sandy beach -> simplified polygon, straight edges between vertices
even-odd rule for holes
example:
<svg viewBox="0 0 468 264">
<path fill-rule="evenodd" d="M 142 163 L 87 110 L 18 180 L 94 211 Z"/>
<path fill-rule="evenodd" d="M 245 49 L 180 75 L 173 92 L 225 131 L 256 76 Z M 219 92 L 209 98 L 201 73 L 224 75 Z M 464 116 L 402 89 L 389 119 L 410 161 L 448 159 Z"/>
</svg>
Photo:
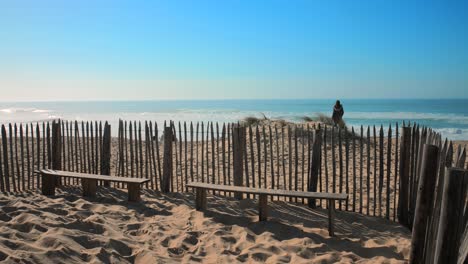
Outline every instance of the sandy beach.
<svg viewBox="0 0 468 264">
<path fill-rule="evenodd" d="M 258 222 L 255 200 L 237 201 L 231 198 L 208 196 L 208 210 L 205 214 L 194 210 L 194 196 L 190 193 L 177 193 L 165 195 L 155 191 L 144 190 L 142 203 L 127 203 L 125 191 L 101 187 L 97 197 L 92 199 L 82 197 L 80 187 L 61 187 L 55 197 L 46 197 L 35 191 L 20 194 L 0 196 L 1 211 L 0 217 L 0 261 L 7 263 L 83 263 L 191 263 L 195 262 L 212 263 L 337 263 L 404 263 L 409 254 L 410 232 L 396 223 L 383 219 L 364 216 L 349 212 L 336 212 L 336 237 L 328 237 L 326 212 L 321 209 L 313 210 L 303 205 L 283 202 L 270 203 L 271 219 L 267 222 Z"/>
</svg>

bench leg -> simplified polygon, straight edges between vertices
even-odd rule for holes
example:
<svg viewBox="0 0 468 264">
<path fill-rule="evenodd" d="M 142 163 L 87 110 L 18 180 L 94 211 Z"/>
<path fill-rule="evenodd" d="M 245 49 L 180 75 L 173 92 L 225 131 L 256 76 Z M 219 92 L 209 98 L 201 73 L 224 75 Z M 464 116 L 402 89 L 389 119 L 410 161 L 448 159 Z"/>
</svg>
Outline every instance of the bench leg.
<svg viewBox="0 0 468 264">
<path fill-rule="evenodd" d="M 44 195 L 51 196 L 55 195 L 55 191 L 56 177 L 52 175 L 42 174 L 41 173 L 42 183 L 42 194 Z"/>
<path fill-rule="evenodd" d="M 336 200 L 330 199 L 328 201 L 328 217 L 329 215 L 328 223 L 329 221 L 328 226 L 329 234 L 330 236 L 334 236 L 334 225 L 333 227 L 334 219 L 335 201 Z"/>
<path fill-rule="evenodd" d="M 135 202 L 137 202 L 141 200 L 140 195 L 140 184 L 138 183 L 129 183 L 127 184 L 128 192 L 128 201 Z"/>
<path fill-rule="evenodd" d="M 259 197 L 259 201 L 258 199 L 259 205 L 259 221 L 266 221 L 268 217 L 268 213 L 267 202 L 268 201 L 267 196 L 266 194 L 260 194 Z"/>
<path fill-rule="evenodd" d="M 94 197 L 96 196 L 97 186 L 97 180 L 91 179 L 81 179 L 82 186 L 83 192 L 83 196 L 88 197 Z"/>
<path fill-rule="evenodd" d="M 196 209 L 197 211 L 201 211 L 206 210 L 207 199 L 206 198 L 206 189 L 200 188 L 196 188 Z"/>
</svg>

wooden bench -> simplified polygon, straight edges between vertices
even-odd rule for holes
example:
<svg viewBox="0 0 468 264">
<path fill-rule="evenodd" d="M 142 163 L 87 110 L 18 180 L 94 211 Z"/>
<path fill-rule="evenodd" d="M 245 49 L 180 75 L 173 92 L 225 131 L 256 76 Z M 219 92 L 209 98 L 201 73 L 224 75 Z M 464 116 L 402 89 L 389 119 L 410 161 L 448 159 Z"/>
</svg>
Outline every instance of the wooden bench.
<svg viewBox="0 0 468 264">
<path fill-rule="evenodd" d="M 111 182 L 118 182 L 127 184 L 128 192 L 128 201 L 140 201 L 140 194 L 141 184 L 145 183 L 149 181 L 149 179 L 143 178 L 136 178 L 120 177 L 103 175 L 87 174 L 74 172 L 54 170 L 43 169 L 39 171 L 42 178 L 42 193 L 45 195 L 55 195 L 56 179 L 60 177 L 77 178 L 81 179 L 82 186 L 83 190 L 83 196 L 90 197 L 95 197 L 96 195 L 97 185 L 98 181 Z"/>
<path fill-rule="evenodd" d="M 291 191 L 287 190 L 265 189 L 236 186 L 232 186 L 195 182 L 187 183 L 187 187 L 196 188 L 196 210 L 201 211 L 206 209 L 207 200 L 206 199 L 206 190 L 211 190 L 232 192 L 239 193 L 246 193 L 259 195 L 258 207 L 259 211 L 259 221 L 266 221 L 268 216 L 267 207 L 268 196 L 298 197 L 299 198 L 324 199 L 328 201 L 328 215 L 329 219 L 328 224 L 329 235 L 334 236 L 334 230 L 333 226 L 335 203 L 336 200 L 347 200 L 349 194 L 343 193 L 332 193 L 310 192 Z"/>
</svg>

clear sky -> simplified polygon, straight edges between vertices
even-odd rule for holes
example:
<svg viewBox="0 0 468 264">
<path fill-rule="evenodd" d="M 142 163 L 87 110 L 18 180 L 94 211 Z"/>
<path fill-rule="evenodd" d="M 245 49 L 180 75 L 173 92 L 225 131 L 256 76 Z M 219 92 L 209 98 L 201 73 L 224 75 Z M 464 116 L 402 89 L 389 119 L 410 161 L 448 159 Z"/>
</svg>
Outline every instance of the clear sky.
<svg viewBox="0 0 468 264">
<path fill-rule="evenodd" d="M 42 100 L 161 99 L 273 98 L 468 98 L 468 1 L 393 1 L 383 0 L 355 1 L 276 0 L 254 1 L 228 0 L 224 1 L 92 0 L 69 1 L 65 0 L 0 0 L 0 100 Z"/>
</svg>

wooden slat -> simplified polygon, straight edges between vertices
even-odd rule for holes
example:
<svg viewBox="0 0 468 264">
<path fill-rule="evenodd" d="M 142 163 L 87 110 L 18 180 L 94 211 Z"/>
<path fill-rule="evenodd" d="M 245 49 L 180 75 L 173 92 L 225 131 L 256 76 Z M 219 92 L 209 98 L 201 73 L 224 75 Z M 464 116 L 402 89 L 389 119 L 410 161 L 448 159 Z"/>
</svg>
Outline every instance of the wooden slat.
<svg viewBox="0 0 468 264">
<path fill-rule="evenodd" d="M 254 150 L 253 135 L 252 126 L 249 126 L 249 135 L 250 155 L 252 178 L 252 187 L 254 187 L 256 186 L 255 169 L 255 155 Z"/>
<path fill-rule="evenodd" d="M 131 152 L 133 153 L 133 172 L 131 176 L 131 177 L 140 178 L 139 149 L 138 128 L 137 123 L 136 121 L 129 121 L 130 125 L 132 125 L 132 129 L 129 132 L 132 137 L 132 139 L 130 145 Z"/>
<path fill-rule="evenodd" d="M 325 180 L 325 192 L 328 192 L 329 188 L 329 184 L 328 169 L 328 160 L 327 137 L 327 126 L 325 126 L 324 129 L 323 148 L 324 155 L 323 153 L 324 160 L 324 164 L 325 174 L 324 176 Z M 355 192 L 353 198 L 354 200 L 355 198 Z M 322 191 L 322 189 L 319 190 Z"/>
<path fill-rule="evenodd" d="M 88 168 L 87 171 L 88 173 L 92 172 L 91 154 L 90 147 L 90 142 L 91 138 L 90 137 L 90 133 L 89 128 L 90 130 L 89 121 L 87 121 L 86 124 L 86 144 L 87 168 Z"/>
<path fill-rule="evenodd" d="M 222 144 L 221 142 L 222 152 L 222 168 L 223 180 L 223 184 L 225 185 L 227 184 L 226 179 L 226 140 L 226 126 L 224 122 L 223 124 L 221 136 L 221 138 Z M 224 192 L 224 195 L 226 195 L 226 192 Z M 192 177 L 192 181 L 193 183 L 193 179 Z"/>
<path fill-rule="evenodd" d="M 73 167 L 74 165 L 74 163 L 72 159 L 72 155 L 73 151 L 71 151 L 72 141 L 70 134 L 70 128 L 69 121 L 66 121 L 66 125 L 65 123 L 66 128 L 66 140 L 67 146 L 65 155 L 64 159 L 67 159 L 67 170 L 70 171 L 74 171 Z M 65 134 L 63 134 L 64 135 L 65 137 Z"/>
<path fill-rule="evenodd" d="M 96 146 L 96 174 L 99 170 L 100 172 L 100 167 L 99 167 L 101 163 L 103 142 L 103 137 L 102 122 L 99 122 L 95 121 L 95 126 L 96 132 L 98 136 L 97 136 L 95 144 Z M 111 166 L 109 166 L 109 172 L 110 174 L 110 170 Z M 109 160 L 109 165 L 110 163 L 110 158 Z"/>
<path fill-rule="evenodd" d="M 153 177 L 149 176 L 151 175 L 150 149 L 149 147 L 151 142 L 150 140 L 149 129 L 147 121 L 145 121 L 144 128 L 145 141 L 144 139 L 145 150 L 144 169 L 145 173 L 144 174 L 145 176 L 143 177 L 150 179 L 150 183 L 153 184 Z M 146 188 L 148 188 L 148 183 L 146 183 Z"/>
<path fill-rule="evenodd" d="M 13 191 L 16 192 L 18 191 L 16 181 L 15 166 L 15 162 L 14 164 L 15 159 L 13 143 L 13 137 L 14 139 L 13 132 L 13 127 L 11 123 L 9 125 L 9 131 L 10 155 L 10 168 L 11 182 L 13 186 Z"/>
<path fill-rule="evenodd" d="M 343 152 L 342 145 L 342 132 L 341 128 L 339 128 L 338 133 L 338 142 L 339 166 L 339 192 L 342 193 L 343 191 L 343 155 L 342 150 Z M 339 210 L 342 210 L 342 203 L 340 200 L 339 205 Z M 363 158 L 362 156 L 361 159 Z"/>
<path fill-rule="evenodd" d="M 23 181 L 24 183 L 22 172 L 23 174 L 20 164 L 20 158 L 22 162 L 22 160 L 20 151 L 18 148 L 19 141 L 18 137 L 19 131 L 17 124 L 15 122 L 14 127 L 14 142 L 15 154 L 17 178 L 17 185 L 18 191 L 23 191 Z"/>
<path fill-rule="evenodd" d="M 374 187 L 373 185 L 374 194 L 373 199 L 374 197 L 373 206 L 373 215 L 376 216 L 377 214 L 376 207 L 377 209 L 377 202 L 378 198 L 377 189 L 378 180 L 377 175 L 377 169 L 378 165 L 377 158 L 377 151 L 378 147 L 377 142 L 377 138 L 376 129 L 374 125 L 373 127 L 373 136 L 374 150 L 374 154 L 373 159 L 374 157 L 374 164 L 373 162 L 374 168 Z"/>
<path fill-rule="evenodd" d="M 282 153 L 282 157 L 281 159 L 282 163 L 283 181 L 283 186 L 282 188 L 286 190 L 287 188 L 287 184 L 286 177 L 287 179 L 286 170 L 285 159 L 286 161 L 285 154 L 284 133 L 284 128 L 282 125 L 281 130 Z"/>
<path fill-rule="evenodd" d="M 360 194 L 359 205 L 360 205 L 359 209 L 359 213 L 363 214 L 362 213 L 363 209 L 363 127 L 361 124 L 360 133 L 360 140 L 359 138 L 360 144 L 360 164 L 359 185 L 360 191 L 359 189 Z"/>
<path fill-rule="evenodd" d="M 273 138 L 271 126 L 269 124 L 268 128 L 269 132 L 269 136 L 270 154 L 270 161 L 271 179 L 271 189 L 275 189 L 275 175 L 274 166 L 273 147 Z M 270 198 L 273 200 L 273 197 Z"/>
<path fill-rule="evenodd" d="M 34 127 L 32 123 L 30 123 L 31 142 L 31 170 L 30 172 L 31 176 L 34 170 L 35 160 L 35 151 L 34 144 L 35 146 L 34 135 Z M 31 177 L 31 188 L 34 188 L 35 184 L 35 179 L 38 177 Z M 1 155 L 0 157 L 0 162 L 1 160 Z"/>
<path fill-rule="evenodd" d="M 155 129 L 156 147 L 156 157 L 158 170 L 159 180 L 156 184 L 157 187 L 159 182 L 160 183 L 161 181 L 163 172 L 162 171 L 161 160 L 160 155 L 159 138 L 159 134 L 158 125 L 156 121 L 155 124 Z M 161 185 L 160 188 L 161 190 Z"/>
<path fill-rule="evenodd" d="M 268 186 L 267 166 L 268 160 L 267 141 L 267 137 L 265 127 L 266 126 L 262 125 L 262 131 L 263 143 L 264 149 L 263 147 L 264 159 L 264 175 L 263 179 L 264 183 L 264 187 L 267 188 Z"/>
<path fill-rule="evenodd" d="M 235 186 L 243 186 L 243 162 L 244 152 L 245 132 L 244 128 L 238 124 L 233 127 L 233 155 L 234 173 L 233 182 Z M 242 193 L 236 192 L 235 191 L 234 196 L 237 199 L 242 199 L 243 197 Z"/>
<path fill-rule="evenodd" d="M 157 143 L 159 139 L 155 135 L 153 131 L 153 125 L 151 121 L 149 123 L 150 142 L 151 162 L 152 172 L 153 170 L 152 177 L 153 179 L 152 188 L 156 190 L 159 190 L 158 185 L 158 183 L 160 175 L 158 177 L 158 172 L 155 149 L 155 140 Z"/>
<path fill-rule="evenodd" d="M 350 160 L 349 152 L 349 132 L 346 128 L 345 133 L 345 170 L 346 180 L 345 178 L 346 184 L 346 193 L 349 193 L 349 158 Z M 346 211 L 350 210 L 349 209 L 349 200 L 346 200 Z"/>
<path fill-rule="evenodd" d="M 201 177 L 202 175 L 201 180 L 203 182 L 205 182 L 204 177 L 205 179 L 204 162 L 204 124 L 202 121 L 201 126 Z"/>
<path fill-rule="evenodd" d="M 138 176 L 141 178 L 142 178 L 144 174 L 143 167 L 144 160 L 142 148 L 142 136 L 141 121 L 139 121 L 138 124 L 138 154 L 139 152 L 138 158 L 139 162 L 137 165 L 138 168 L 139 166 L 139 172 Z M 136 129 L 136 126 L 135 127 Z"/>
<path fill-rule="evenodd" d="M 48 163 L 47 163 L 49 168 L 53 167 L 52 166 L 52 157 L 51 140 L 51 134 L 50 125 L 48 121 L 46 127 L 46 132 L 47 156 Z"/>
<path fill-rule="evenodd" d="M 163 159 L 163 174 L 161 178 L 160 188 L 163 193 L 166 193 L 170 191 L 171 180 L 173 172 L 172 140 L 173 140 L 172 129 L 172 125 L 171 123 L 169 127 L 165 124 L 164 126 L 164 130 L 163 134 L 164 138 Z"/>
<path fill-rule="evenodd" d="M 399 133 L 398 122 L 396 123 L 395 134 L 395 146 L 394 165 L 394 208 L 393 221 L 396 221 L 397 203 L 397 199 L 398 191 L 397 193 L 398 187 L 398 170 L 399 162 L 398 164 L 399 152 Z"/>
<path fill-rule="evenodd" d="M 293 162 L 292 157 L 293 155 L 292 150 L 293 146 L 292 141 L 292 135 L 291 126 L 288 125 L 288 143 L 289 152 L 288 150 L 289 162 L 289 183 L 288 190 L 292 190 L 292 185 L 293 169 L 292 164 Z M 291 196 L 289 200 L 290 202 L 292 201 Z M 259 187 L 261 187 L 260 185 Z"/>
<path fill-rule="evenodd" d="M 387 170 L 386 189 L 386 217 L 389 221 L 390 217 L 390 210 L 391 204 L 390 193 L 390 189 L 391 169 L 391 153 L 392 141 L 391 143 L 392 129 L 390 124 L 388 132 L 387 147 Z"/>
<path fill-rule="evenodd" d="M 185 180 L 185 184 L 188 183 L 188 156 L 187 149 L 188 145 L 187 134 L 187 126 L 185 121 L 184 124 L 184 158 L 185 162 L 184 164 Z M 188 189 L 186 186 L 185 189 L 186 193 L 188 190 Z"/>
<path fill-rule="evenodd" d="M 261 162 L 261 144 L 259 128 L 260 127 L 256 126 L 256 139 L 257 151 L 258 169 L 258 187 L 260 188 L 262 187 L 261 180 L 262 175 Z"/>
<path fill-rule="evenodd" d="M 370 128 L 368 125 L 367 130 L 367 135 L 366 144 L 367 156 L 366 154 L 367 160 L 366 158 L 367 164 L 367 185 L 366 189 L 367 193 L 367 199 L 366 214 L 369 215 L 370 215 L 370 208 L 371 204 L 370 199 L 370 193 L 371 185 L 370 170 L 371 162 L 370 164 L 371 159 L 370 154 L 370 147 L 371 139 Z"/>
<path fill-rule="evenodd" d="M 30 152 L 29 141 L 29 127 L 27 123 L 25 125 L 25 137 L 26 155 L 26 159 L 27 165 L 26 163 L 27 171 L 27 189 L 30 190 L 32 185 L 31 180 L 32 179 L 31 174 L 32 170 L 31 169 Z M 0 176 L 1 174 L 1 169 L 0 171 Z M 23 162 L 24 164 L 24 160 L 23 158 Z M 1 157 L 0 159 L 1 161 Z M 1 168 L 1 164 L 0 166 Z"/>
<path fill-rule="evenodd" d="M 216 157 L 217 173 L 216 175 L 217 179 L 217 183 L 220 184 L 221 174 L 220 159 L 221 161 L 220 154 L 220 147 L 219 143 L 220 143 L 219 123 L 217 121 L 216 123 Z"/>
<path fill-rule="evenodd" d="M 210 126 L 210 122 L 208 122 L 207 125 L 206 129 L 207 131 L 205 140 L 206 144 L 206 182 L 210 182 L 210 162 L 209 157 L 210 159 L 209 150 L 209 144 Z"/>
<path fill-rule="evenodd" d="M 10 173 L 9 166 L 8 161 L 9 163 L 8 154 L 8 149 L 7 136 L 6 129 L 4 125 L 2 125 L 2 140 L 3 154 L 4 178 L 5 182 L 5 186 L 6 192 L 10 192 L 11 188 L 10 187 Z"/>
<path fill-rule="evenodd" d="M 61 131 L 61 145 L 62 143 L 61 150 L 61 154 L 62 168 L 67 170 L 70 171 L 70 169 L 67 169 L 67 164 L 68 166 L 66 151 L 67 148 L 65 138 L 66 140 L 65 125 L 65 121 L 60 120 L 59 122 Z M 67 179 L 67 181 L 65 181 L 65 184 L 69 185 L 71 184 L 70 179 Z"/>
<path fill-rule="evenodd" d="M 47 152 L 46 143 L 46 129 L 45 122 L 43 122 L 42 125 L 42 165 L 43 163 L 42 168 L 47 168 L 47 161 L 46 156 Z"/>
<path fill-rule="evenodd" d="M 227 132 L 228 138 L 227 142 L 228 144 L 228 163 L 227 167 L 228 175 L 228 184 L 230 185 L 232 181 L 231 180 L 231 155 L 232 157 L 231 153 L 232 149 L 231 147 L 232 141 L 232 124 L 230 123 L 228 123 L 228 130 L 227 128 L 228 134 Z"/>
<path fill-rule="evenodd" d="M 382 194 L 383 190 L 384 174 L 384 137 L 383 128 L 381 125 L 379 133 L 379 216 L 382 216 Z"/>
<path fill-rule="evenodd" d="M 179 141 L 178 139 L 179 145 L 179 168 L 181 179 L 180 177 L 180 182 L 181 192 L 184 188 L 184 181 L 183 172 L 184 174 L 183 165 L 183 155 L 182 146 L 183 148 L 182 131 L 181 123 L 179 120 L 178 124 L 179 132 Z"/>
<path fill-rule="evenodd" d="M 200 181 L 199 164 L 200 166 L 199 157 L 199 124 L 200 126 L 199 122 L 197 122 L 195 135 L 196 145 L 195 156 L 196 154 L 196 168 L 195 166 L 196 172 L 195 172 L 197 180 L 198 181 Z"/>
<path fill-rule="evenodd" d="M 248 166 L 249 168 L 248 157 L 248 149 L 247 145 L 244 146 L 243 149 L 243 154 L 244 164 L 243 162 L 244 167 L 244 171 L 245 185 L 248 187 L 250 187 L 251 184 L 250 183 L 249 171 Z M 250 194 L 247 194 L 247 199 L 250 199 Z M 245 143 L 246 145 L 247 144 L 247 140 L 245 138 Z M 253 168 L 252 169 L 253 171 Z"/>
<path fill-rule="evenodd" d="M 223 191 L 238 192 L 255 194 L 260 195 L 270 195 L 290 197 L 314 198 L 319 199 L 324 199 L 343 200 L 347 199 L 348 195 L 344 193 L 330 193 L 310 192 L 292 191 L 286 190 L 282 190 L 274 189 L 276 190 L 261 188 L 255 188 L 236 186 L 230 186 L 213 184 L 194 182 L 196 183 L 192 182 L 187 184 L 188 187 L 193 188 L 201 188 L 205 189 Z"/>
<path fill-rule="evenodd" d="M 335 193 L 336 193 L 336 167 L 335 146 L 335 142 L 334 127 L 332 127 L 331 132 L 331 142 L 332 168 L 332 192 Z"/>
<path fill-rule="evenodd" d="M 353 199 L 352 208 L 353 206 L 353 212 L 356 212 L 356 137 L 354 129 L 354 127 L 352 127 L 352 137 L 353 147 L 352 151 L 353 157 Z"/>
<path fill-rule="evenodd" d="M 193 122 L 190 122 L 190 173 L 191 181 L 194 181 L 194 137 L 193 133 L 194 131 Z M 224 152 L 223 150 L 223 154 L 224 156 Z M 223 175 L 225 175 L 224 172 Z M 224 168 L 224 163 L 223 166 Z"/>
<path fill-rule="evenodd" d="M 134 156 L 133 139 L 133 125 L 131 121 L 129 123 L 129 143 L 130 161 L 130 177 L 135 177 L 134 168 Z"/>
<path fill-rule="evenodd" d="M 24 138 L 23 127 L 21 123 L 19 127 L 20 135 L 20 147 L 21 165 L 21 171 L 22 189 L 23 191 L 26 190 L 26 186 L 25 171 L 25 165 L 24 146 Z"/>
<path fill-rule="evenodd" d="M 95 148 L 94 150 L 95 142 L 95 138 L 93 122 L 91 120 L 89 128 L 90 134 L 89 133 L 90 139 L 90 150 L 89 148 L 90 154 L 90 158 L 91 160 L 89 173 L 97 174 L 96 170 Z"/>
<path fill-rule="evenodd" d="M 177 132 L 175 128 L 175 124 L 171 122 L 172 125 L 171 125 L 174 137 L 176 137 L 176 139 L 174 141 L 174 153 L 176 165 L 175 168 L 173 180 L 171 186 L 171 192 L 178 191 L 179 185 L 178 181 L 179 177 L 179 163 L 178 148 L 178 144 L 176 144 L 180 141 L 177 138 Z M 174 180 L 175 182 L 175 188 L 174 185 Z"/>
<path fill-rule="evenodd" d="M 2 152 L 0 148 L 0 190 L 1 192 L 5 192 L 6 191 L 5 180 L 2 166 L 1 164 L 3 160 L 2 159 Z M 2 137 L 2 143 L 3 141 L 3 135 Z"/>
<path fill-rule="evenodd" d="M 280 150 L 279 143 L 279 139 L 278 130 L 276 124 L 274 126 L 275 133 L 276 147 L 276 162 L 277 160 L 276 167 L 277 174 L 276 179 L 277 177 L 277 182 L 275 186 L 279 189 L 280 188 L 279 184 L 280 174 L 280 160 L 279 162 L 280 157 L 279 148 Z"/>
<path fill-rule="evenodd" d="M 214 135 L 214 131 L 213 122 L 211 122 L 211 127 L 210 125 L 211 131 L 211 146 L 212 160 L 211 158 L 212 178 L 211 183 L 215 184 L 216 170 L 216 141 Z"/>
<path fill-rule="evenodd" d="M 295 178 L 294 185 L 294 190 L 297 191 L 298 191 L 298 163 L 299 159 L 298 152 L 298 126 L 294 127 L 294 155 L 294 178 Z M 295 202 L 297 203 L 298 202 L 297 198 L 295 198 Z"/>
<path fill-rule="evenodd" d="M 309 180 L 309 175 L 311 175 L 311 170 L 310 172 L 311 166 L 311 151 L 312 153 L 311 144 L 311 133 L 309 124 L 306 125 L 307 129 L 306 131 L 307 143 L 307 149 L 306 147 L 307 155 L 307 172 L 306 176 L 307 180 Z M 308 186 L 310 185 L 309 181 L 307 181 L 306 185 L 304 186 Z M 320 178 L 317 178 L 317 182 L 318 180 Z M 304 150 L 303 151 L 304 153 Z"/>
<path fill-rule="evenodd" d="M 39 171 L 40 167 L 40 163 L 41 165 L 40 159 L 41 155 L 39 154 L 41 153 L 40 146 L 40 128 L 38 123 L 36 123 L 36 131 L 37 149 L 37 168 Z M 41 183 L 39 177 L 37 177 L 37 181 L 36 182 L 37 186 L 35 187 L 40 188 Z M 3 133 L 3 130 L 2 131 Z M 2 136 L 3 138 L 3 135 Z"/>
</svg>

